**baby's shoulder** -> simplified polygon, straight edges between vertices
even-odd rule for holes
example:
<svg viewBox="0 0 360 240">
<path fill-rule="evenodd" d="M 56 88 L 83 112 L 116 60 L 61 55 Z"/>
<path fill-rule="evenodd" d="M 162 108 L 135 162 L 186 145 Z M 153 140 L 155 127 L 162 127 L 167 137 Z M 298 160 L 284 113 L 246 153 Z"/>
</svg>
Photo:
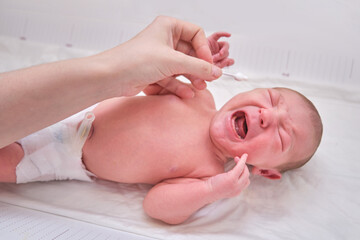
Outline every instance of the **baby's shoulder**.
<svg viewBox="0 0 360 240">
<path fill-rule="evenodd" d="M 215 102 L 212 93 L 207 89 L 203 89 L 205 90 L 195 90 L 195 99 L 196 99 L 202 103 L 209 106 L 209 107 L 214 108 L 215 108 Z"/>
</svg>

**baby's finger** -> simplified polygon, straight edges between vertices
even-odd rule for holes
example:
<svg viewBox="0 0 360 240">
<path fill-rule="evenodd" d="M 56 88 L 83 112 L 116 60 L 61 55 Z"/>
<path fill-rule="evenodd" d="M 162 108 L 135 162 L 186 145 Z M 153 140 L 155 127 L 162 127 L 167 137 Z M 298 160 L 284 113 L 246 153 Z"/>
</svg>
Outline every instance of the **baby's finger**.
<svg viewBox="0 0 360 240">
<path fill-rule="evenodd" d="M 240 187 L 241 185 L 243 190 L 244 189 L 249 185 L 250 181 L 249 177 L 250 175 L 248 167 L 245 164 L 245 166 L 242 173 L 241 174 L 238 178 L 238 183 Z"/>
<path fill-rule="evenodd" d="M 235 175 L 239 177 L 242 173 L 244 170 L 245 165 L 246 165 L 245 163 L 248 155 L 247 154 L 243 154 L 240 159 L 237 155 L 234 159 L 236 163 L 236 165 L 233 169 L 232 171 Z"/>
<path fill-rule="evenodd" d="M 231 35 L 230 33 L 224 32 L 217 32 L 213 34 L 208 38 L 210 38 L 216 41 L 222 37 L 230 37 Z"/>
<path fill-rule="evenodd" d="M 227 59 L 224 59 L 220 61 L 215 63 L 215 65 L 219 67 L 220 68 L 222 68 L 233 65 L 234 64 L 234 60 L 230 58 L 225 58 Z"/>
<path fill-rule="evenodd" d="M 205 89 L 207 86 L 206 82 L 204 81 L 206 80 L 200 79 L 191 75 L 185 74 L 184 76 L 189 80 L 190 80 L 192 84 L 196 89 L 201 90 Z"/>
<path fill-rule="evenodd" d="M 219 44 L 219 48 L 223 50 L 224 51 L 228 51 L 230 47 L 230 46 L 229 42 L 225 41 L 219 41 L 218 44 Z"/>
<path fill-rule="evenodd" d="M 235 160 L 236 163 L 241 160 L 244 160 L 246 162 L 248 155 L 249 154 L 245 153 L 244 154 L 243 153 L 241 157 L 235 156 L 234 160 Z"/>
<path fill-rule="evenodd" d="M 162 87 L 155 83 L 156 84 L 151 84 L 146 87 L 143 91 L 146 95 L 158 95 L 161 91 L 162 89 L 163 91 L 163 87 Z"/>
<path fill-rule="evenodd" d="M 213 55 L 213 61 L 216 61 L 214 62 L 227 58 L 229 55 L 229 49 L 230 47 L 228 42 L 219 42 L 218 45 L 219 43 L 219 48 L 220 48 L 219 52 L 217 54 Z"/>
<path fill-rule="evenodd" d="M 239 185 L 243 186 L 242 187 L 242 190 L 246 189 L 250 184 L 249 174 L 243 174 L 241 177 L 241 179 L 240 177 L 238 181 Z"/>
<path fill-rule="evenodd" d="M 248 168 L 246 164 L 245 165 L 244 169 L 240 177 L 240 179 L 244 179 L 248 180 L 250 175 L 249 169 Z"/>
</svg>

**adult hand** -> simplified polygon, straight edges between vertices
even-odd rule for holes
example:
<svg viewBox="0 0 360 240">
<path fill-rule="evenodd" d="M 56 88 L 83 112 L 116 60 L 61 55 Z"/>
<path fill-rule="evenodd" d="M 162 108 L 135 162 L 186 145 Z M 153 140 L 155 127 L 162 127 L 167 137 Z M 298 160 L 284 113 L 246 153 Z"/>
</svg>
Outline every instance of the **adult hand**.
<svg viewBox="0 0 360 240">
<path fill-rule="evenodd" d="M 190 79 L 195 88 L 202 89 L 202 82 L 198 81 L 193 81 L 191 79 L 202 79 L 209 81 L 213 80 L 221 76 L 222 72 L 220 68 L 212 64 L 213 62 L 212 54 L 203 30 L 199 27 L 193 24 L 179 20 L 174 18 L 161 16 L 156 18 L 149 26 L 132 39 L 114 48 L 92 57 L 109 68 L 110 72 L 109 78 L 113 83 L 114 96 L 129 96 L 137 94 L 150 84 L 156 83 L 159 85 L 181 97 L 189 97 L 193 95 L 193 90 L 180 82 L 175 77 L 178 75 L 187 74 L 193 77 Z M 190 52 L 194 52 L 196 54 L 189 55 Z"/>
<path fill-rule="evenodd" d="M 234 59 L 228 58 L 229 54 L 229 43 L 225 41 L 217 41 L 222 37 L 230 37 L 232 34 L 225 32 L 216 32 L 207 38 L 207 42 L 211 52 L 213 64 L 214 64 L 221 68 L 228 66 L 234 65 Z M 146 87 L 143 91 L 146 95 L 160 95 L 173 93 L 159 84 L 155 83 Z M 206 88 L 206 84 L 204 80 L 186 74 L 185 76 L 194 83 L 197 87 L 197 89 L 202 89 Z M 189 46 L 187 50 L 185 49 L 181 49 L 187 54 L 191 56 L 197 57 L 195 51 Z M 187 85 L 184 83 L 178 83 L 180 84 Z M 188 96 L 183 96 L 181 97 L 185 98 Z"/>
<path fill-rule="evenodd" d="M 225 41 L 217 41 L 222 37 L 230 37 L 231 35 L 230 33 L 224 32 L 216 32 L 207 38 L 208 44 L 209 47 L 212 55 L 212 60 L 213 64 L 214 64 L 220 68 L 233 65 L 234 64 L 234 60 L 230 58 L 228 58 L 229 54 L 229 43 Z M 207 88 L 206 87 L 206 83 L 204 79 L 196 78 L 196 76 L 186 75 L 185 75 L 188 79 L 194 83 L 198 83 L 197 84 L 199 90 Z M 190 50 L 189 55 L 194 56 L 196 56 L 196 53 L 192 50 Z"/>
</svg>

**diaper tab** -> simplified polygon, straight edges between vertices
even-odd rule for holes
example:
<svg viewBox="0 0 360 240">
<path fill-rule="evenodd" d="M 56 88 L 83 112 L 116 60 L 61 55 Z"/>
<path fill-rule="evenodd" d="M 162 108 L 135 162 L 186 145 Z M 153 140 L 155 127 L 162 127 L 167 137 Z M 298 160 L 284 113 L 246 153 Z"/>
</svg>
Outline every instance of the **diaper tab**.
<svg viewBox="0 0 360 240">
<path fill-rule="evenodd" d="M 74 144 L 75 149 L 82 149 L 83 146 L 88 136 L 91 129 L 92 123 L 94 121 L 95 117 L 94 113 L 90 112 L 87 112 L 78 129 L 77 133 L 75 137 Z"/>
</svg>

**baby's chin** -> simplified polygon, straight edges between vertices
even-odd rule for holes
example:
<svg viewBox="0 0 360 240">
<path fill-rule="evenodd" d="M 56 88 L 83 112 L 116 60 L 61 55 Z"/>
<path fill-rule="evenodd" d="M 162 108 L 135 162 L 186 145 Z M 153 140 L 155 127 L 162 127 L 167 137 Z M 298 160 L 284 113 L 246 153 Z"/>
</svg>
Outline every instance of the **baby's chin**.
<svg viewBox="0 0 360 240">
<path fill-rule="evenodd" d="M 239 144 L 242 144 L 240 143 L 234 143 L 230 141 L 223 131 L 216 131 L 218 130 L 212 131 L 210 129 L 210 138 L 214 146 L 218 153 L 217 156 L 221 155 L 222 158 L 227 159 L 232 159 L 236 157 L 236 156 L 240 157 L 242 154 L 242 152 L 239 156 Z"/>
<path fill-rule="evenodd" d="M 214 134 L 214 135 L 210 133 L 210 139 L 212 143 L 213 147 L 215 153 L 218 158 L 225 161 L 226 160 L 229 158 L 232 158 L 230 153 L 229 155 L 228 151 L 224 147 L 226 141 L 224 140 L 226 139 L 216 134 Z"/>
</svg>

